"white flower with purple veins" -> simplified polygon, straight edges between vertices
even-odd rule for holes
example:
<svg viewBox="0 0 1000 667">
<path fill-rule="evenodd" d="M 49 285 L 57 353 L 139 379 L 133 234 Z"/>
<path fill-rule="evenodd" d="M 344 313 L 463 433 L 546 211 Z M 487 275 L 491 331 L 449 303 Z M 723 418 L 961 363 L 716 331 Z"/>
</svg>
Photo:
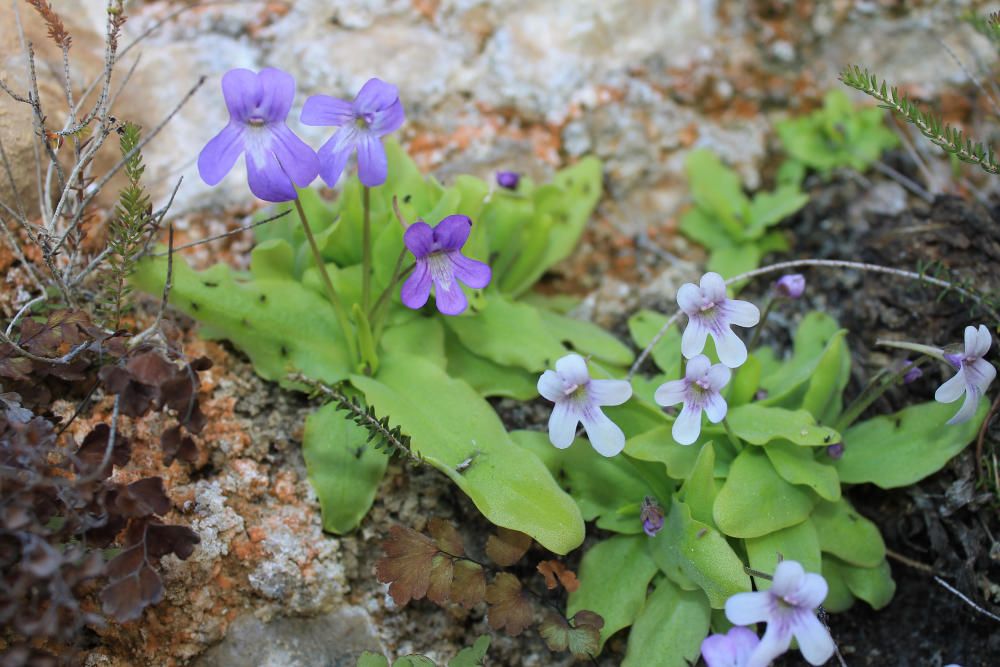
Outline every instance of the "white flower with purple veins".
<svg viewBox="0 0 1000 667">
<path fill-rule="evenodd" d="M 697 441 L 701 428 L 701 415 L 703 410 L 713 424 L 725 418 L 728 406 L 720 391 L 731 379 L 731 370 L 723 364 L 712 365 L 709 359 L 704 355 L 698 355 L 687 363 L 685 378 L 664 383 L 656 391 L 654 395 L 655 402 L 663 407 L 684 403 L 682 408 L 672 427 L 672 434 L 675 441 L 683 445 L 689 445 Z"/>
<path fill-rule="evenodd" d="M 624 404 L 632 396 L 632 386 L 625 380 L 590 379 L 586 360 L 578 354 L 573 353 L 560 358 L 555 365 L 555 371 L 546 370 L 538 380 L 537 387 L 540 395 L 556 404 L 549 420 L 549 438 L 553 445 L 561 449 L 569 447 L 573 442 L 578 424 L 582 423 L 591 444 L 597 452 L 606 457 L 615 456 L 623 450 L 625 442 L 624 432 L 603 413 L 600 407 Z"/>
<path fill-rule="evenodd" d="M 708 667 L 746 667 L 752 654 L 761 641 L 756 634 L 748 628 L 740 626 L 734 626 L 725 635 L 715 634 L 705 638 L 701 645 L 701 653 Z"/>
<path fill-rule="evenodd" d="M 787 651 L 794 636 L 806 661 L 813 665 L 822 665 L 834 654 L 835 646 L 829 632 L 816 616 L 815 610 L 827 596 L 829 586 L 821 575 L 806 572 L 798 562 L 787 560 L 777 564 L 770 590 L 735 594 L 726 601 L 725 612 L 730 622 L 741 626 L 765 621 L 767 626 L 761 641 L 746 663 L 746 667 L 764 667 L 777 657 Z"/>
<path fill-rule="evenodd" d="M 990 348 L 992 341 L 989 331 L 985 325 L 979 325 L 978 330 L 972 326 L 967 326 L 965 330 L 965 343 L 964 354 L 945 354 L 945 359 L 957 369 L 957 374 L 939 387 L 935 394 L 935 400 L 942 403 L 952 403 L 965 394 L 965 399 L 960 409 L 947 423 L 956 424 L 967 421 L 975 415 L 980 398 L 997 375 L 995 367 L 983 358 Z"/>
<path fill-rule="evenodd" d="M 682 285 L 677 294 L 678 305 L 689 318 L 689 322 L 682 336 L 681 349 L 685 358 L 691 359 L 702 352 L 709 334 L 713 338 L 720 361 L 729 368 L 737 368 L 747 360 L 747 347 L 732 330 L 730 326 L 753 327 L 759 322 L 760 312 L 757 307 L 746 301 L 727 298 L 725 281 L 718 273 L 710 272 L 701 277 L 700 285 L 689 283 Z"/>
</svg>

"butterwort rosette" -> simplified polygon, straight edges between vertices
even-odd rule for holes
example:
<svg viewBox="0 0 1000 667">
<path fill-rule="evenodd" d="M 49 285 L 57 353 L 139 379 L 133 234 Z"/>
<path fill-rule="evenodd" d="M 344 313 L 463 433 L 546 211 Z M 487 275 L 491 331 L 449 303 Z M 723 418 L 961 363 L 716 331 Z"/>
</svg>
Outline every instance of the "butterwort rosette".
<svg viewBox="0 0 1000 667">
<path fill-rule="evenodd" d="M 305 101 L 301 116 L 301 123 L 313 126 L 331 126 L 339 128 L 319 150 L 320 176 L 332 188 L 339 179 L 353 153 L 357 152 L 358 176 L 363 185 L 371 187 L 383 184 L 387 177 L 387 158 L 381 138 L 398 129 L 405 120 L 404 110 L 399 98 L 397 87 L 374 77 L 365 83 L 352 102 L 325 95 L 313 95 Z"/>
<path fill-rule="evenodd" d="M 632 396 L 632 386 L 625 380 L 591 379 L 589 373 L 586 360 L 578 354 L 572 353 L 557 360 L 554 370 L 546 370 L 538 380 L 537 389 L 542 396 L 555 404 L 548 425 L 550 443 L 563 450 L 573 443 L 578 425 L 582 423 L 591 444 L 597 452 L 606 457 L 615 456 L 623 450 L 625 443 L 624 432 L 602 412 L 601 407 L 624 404 Z"/>
<path fill-rule="evenodd" d="M 315 152 L 286 126 L 286 119 L 295 96 L 295 81 L 291 75 L 275 68 L 265 68 L 258 73 L 245 69 L 232 69 L 222 77 L 222 90 L 230 118 L 228 125 L 203 148 L 198 159 L 199 174 L 208 185 L 217 185 L 232 168 L 241 154 L 245 154 L 249 188 L 260 199 L 272 202 L 290 201 L 297 197 L 295 186 L 306 187 L 314 180 L 319 170 L 319 162 Z"/>
<path fill-rule="evenodd" d="M 446 315 L 458 315 L 466 309 L 468 303 L 460 282 L 474 289 L 486 288 L 491 279 L 491 268 L 484 263 L 464 256 L 461 251 L 469 236 L 472 224 L 471 219 L 463 215 L 451 215 L 443 219 L 433 228 L 425 222 L 419 221 L 409 226 L 404 234 L 404 242 L 407 248 L 414 256 L 416 261 L 414 270 L 402 287 L 401 296 L 403 304 L 413 309 L 424 307 L 434 286 L 437 310 Z"/>
<path fill-rule="evenodd" d="M 706 355 L 698 355 L 688 362 L 685 372 L 685 378 L 664 383 L 656 391 L 654 395 L 655 402 L 663 407 L 683 403 L 683 406 L 672 427 L 672 434 L 675 441 L 683 445 L 690 445 L 696 441 L 701 432 L 701 417 L 703 410 L 713 424 L 724 420 L 728 407 L 721 393 L 721 389 L 731 380 L 731 370 L 723 364 L 712 364 Z"/>
<path fill-rule="evenodd" d="M 964 352 L 960 354 L 944 354 L 945 359 L 957 369 L 957 374 L 940 386 L 935 393 L 935 400 L 942 403 L 951 403 L 956 401 L 964 394 L 965 398 L 960 409 L 947 423 L 956 424 L 967 421 L 975 415 L 979 401 L 996 376 L 997 371 L 993 365 L 984 359 L 992 343 L 992 338 L 989 331 L 985 325 L 979 325 L 978 329 L 968 325 L 965 330 Z"/>
<path fill-rule="evenodd" d="M 726 367 L 735 368 L 745 363 L 748 355 L 746 346 L 732 330 L 730 326 L 753 327 L 760 321 L 760 311 L 756 306 L 746 301 L 727 298 L 725 282 L 719 273 L 709 272 L 702 277 L 699 284 L 687 283 L 681 286 L 677 294 L 678 305 L 688 317 L 689 322 L 682 336 L 681 349 L 685 358 L 690 359 L 701 353 L 709 335 L 713 338 L 719 359 Z"/>
</svg>

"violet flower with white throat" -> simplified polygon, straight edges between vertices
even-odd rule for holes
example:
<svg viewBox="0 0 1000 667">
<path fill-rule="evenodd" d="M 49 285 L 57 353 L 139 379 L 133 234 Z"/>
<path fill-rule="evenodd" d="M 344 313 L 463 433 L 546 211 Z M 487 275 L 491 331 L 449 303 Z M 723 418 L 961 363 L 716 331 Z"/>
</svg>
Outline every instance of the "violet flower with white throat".
<svg viewBox="0 0 1000 667">
<path fill-rule="evenodd" d="M 991 347 L 992 339 L 989 331 L 985 325 L 979 325 L 978 329 L 968 325 L 965 330 L 964 354 L 945 354 L 944 358 L 957 369 L 957 374 L 940 386 L 935 393 L 935 400 L 942 403 L 951 403 L 956 401 L 964 394 L 965 398 L 961 408 L 947 423 L 956 424 L 967 421 L 975 415 L 980 399 L 995 378 L 997 372 L 994 366 L 983 358 Z"/>
<path fill-rule="evenodd" d="M 728 406 L 720 391 L 731 379 L 731 370 L 723 364 L 712 364 L 706 355 L 699 355 L 688 361 L 684 379 L 663 383 L 654 394 L 655 403 L 665 407 L 683 402 L 683 406 L 672 427 L 672 434 L 675 441 L 683 445 L 689 445 L 695 442 L 700 434 L 701 426 L 701 412 L 705 412 L 712 423 L 718 423 L 725 418 Z"/>
<path fill-rule="evenodd" d="M 690 319 L 682 337 L 681 349 L 685 358 L 691 359 L 702 352 L 709 334 L 713 338 L 720 361 L 729 368 L 737 368 L 747 360 L 747 348 L 740 338 L 731 330 L 730 326 L 753 327 L 760 321 L 760 311 L 756 306 L 746 301 L 727 298 L 725 282 L 720 274 L 709 272 L 702 277 L 699 286 L 689 282 L 681 286 L 677 294 L 677 301 L 680 308 Z"/>
<path fill-rule="evenodd" d="M 615 456 L 623 450 L 625 442 L 624 432 L 602 412 L 601 407 L 624 404 L 632 396 L 632 387 L 626 380 L 590 379 L 586 360 L 578 354 L 573 353 L 560 358 L 555 365 L 555 371 L 546 370 L 538 380 L 537 387 L 540 394 L 555 405 L 549 420 L 549 438 L 553 445 L 561 449 L 569 447 L 573 442 L 578 424 L 582 423 L 592 445 L 597 452 L 606 457 Z"/>
<path fill-rule="evenodd" d="M 813 665 L 822 665 L 835 653 L 835 645 L 829 632 L 816 615 L 815 610 L 828 595 L 828 584 L 820 574 L 806 573 L 799 562 L 788 560 L 777 563 L 770 590 L 735 594 L 726 601 L 725 612 L 730 622 L 741 626 L 765 621 L 767 626 L 759 644 L 746 663 L 746 667 L 763 667 L 788 650 L 793 636 L 798 641 L 799 649 L 806 661 Z"/>
</svg>

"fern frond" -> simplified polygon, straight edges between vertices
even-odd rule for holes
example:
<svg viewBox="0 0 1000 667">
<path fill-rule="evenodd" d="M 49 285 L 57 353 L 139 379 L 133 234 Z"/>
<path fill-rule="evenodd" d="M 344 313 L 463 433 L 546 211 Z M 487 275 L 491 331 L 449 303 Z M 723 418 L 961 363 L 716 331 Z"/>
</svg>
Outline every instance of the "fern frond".
<svg viewBox="0 0 1000 667">
<path fill-rule="evenodd" d="M 888 109 L 912 124 L 933 143 L 962 161 L 977 165 L 987 173 L 996 174 L 1000 173 L 1000 165 L 997 161 L 993 150 L 981 142 L 975 142 L 962 131 L 944 123 L 942 119 L 932 113 L 922 111 L 917 105 L 904 95 L 900 94 L 897 87 L 889 87 L 885 80 L 879 81 L 876 75 L 857 66 L 844 69 L 839 78 L 844 84 L 861 91 L 879 101 L 882 108 Z"/>
</svg>

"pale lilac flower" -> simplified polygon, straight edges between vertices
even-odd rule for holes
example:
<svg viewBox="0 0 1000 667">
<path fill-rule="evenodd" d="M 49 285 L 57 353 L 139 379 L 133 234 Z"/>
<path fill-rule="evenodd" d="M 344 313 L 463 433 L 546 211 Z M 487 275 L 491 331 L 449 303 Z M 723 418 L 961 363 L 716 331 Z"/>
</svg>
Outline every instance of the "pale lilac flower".
<svg viewBox="0 0 1000 667">
<path fill-rule="evenodd" d="M 632 386 L 625 380 L 590 379 L 586 360 L 578 354 L 572 353 L 559 359 L 555 365 L 555 371 L 546 370 L 538 380 L 537 389 L 544 398 L 555 403 L 548 425 L 550 442 L 558 448 L 563 449 L 571 445 L 575 437 L 577 426 L 581 421 L 593 448 L 604 457 L 614 457 L 623 450 L 625 442 L 624 432 L 602 412 L 601 407 L 619 405 L 627 401 L 632 395 Z"/>
<path fill-rule="evenodd" d="M 459 281 L 475 289 L 485 288 L 491 280 L 491 270 L 488 265 L 464 256 L 461 251 L 469 236 L 472 222 L 466 215 L 451 215 L 443 219 L 433 228 L 421 221 L 410 225 L 404 234 L 404 243 L 416 259 L 415 269 L 402 287 L 401 296 L 403 304 L 412 309 L 419 309 L 427 302 L 433 284 L 435 288 L 436 305 L 440 312 L 447 315 L 458 315 L 467 308 L 467 300 Z"/>
<path fill-rule="evenodd" d="M 516 190 L 519 184 L 520 178 L 520 174 L 512 171 L 498 171 L 496 174 L 496 182 L 500 187 L 511 190 Z"/>
<path fill-rule="evenodd" d="M 743 364 L 748 356 L 746 346 L 730 328 L 733 325 L 748 327 L 756 325 L 760 317 L 759 309 L 749 302 L 727 298 L 724 279 L 718 273 L 710 272 L 701 277 L 700 286 L 689 283 L 682 285 L 677 294 L 678 305 L 688 316 L 689 322 L 682 336 L 681 347 L 684 357 L 690 359 L 702 352 L 708 335 L 712 335 L 720 361 L 731 369 Z"/>
<path fill-rule="evenodd" d="M 974 416 L 978 406 L 979 400 L 996 376 L 996 368 L 983 358 L 990 348 L 992 341 L 989 331 L 985 325 L 979 325 L 978 330 L 972 326 L 967 326 L 965 330 L 965 343 L 964 354 L 945 354 L 945 359 L 957 369 L 957 374 L 939 387 L 935 394 L 935 400 L 942 403 L 952 403 L 965 394 L 965 399 L 960 409 L 947 423 L 954 424 L 965 422 Z"/>
<path fill-rule="evenodd" d="M 650 496 L 645 496 L 641 504 L 640 518 L 644 532 L 650 537 L 654 537 L 663 527 L 665 517 L 662 509 L 654 498 Z"/>
<path fill-rule="evenodd" d="M 703 409 L 711 422 L 717 423 L 723 420 L 727 412 L 727 403 L 719 392 L 731 379 L 731 370 L 722 364 L 712 364 L 706 355 L 698 355 L 687 363 L 685 378 L 664 383 L 655 391 L 654 400 L 658 405 L 668 406 L 683 402 L 683 406 L 672 427 L 672 434 L 675 441 L 683 445 L 690 445 L 698 438 L 701 428 L 701 414 Z"/>
<path fill-rule="evenodd" d="M 319 163 L 315 152 L 288 128 L 285 121 L 295 96 L 295 80 L 289 73 L 273 68 L 266 68 L 257 73 L 244 69 L 231 69 L 222 78 L 223 95 L 231 118 L 228 125 L 203 148 L 198 159 L 199 174 L 208 185 L 217 185 L 231 169 L 240 155 L 245 153 L 249 187 L 258 198 L 273 202 L 289 201 L 297 197 L 295 186 L 306 187 L 314 180 L 319 170 Z"/>
<path fill-rule="evenodd" d="M 743 626 L 766 621 L 767 627 L 759 644 L 746 663 L 746 667 L 764 667 L 777 657 L 787 651 L 794 636 L 806 661 L 813 665 L 822 665 L 833 655 L 835 647 L 829 632 L 816 616 L 815 610 L 827 596 L 828 586 L 822 575 L 806 572 L 798 562 L 787 560 L 777 564 L 770 590 L 735 594 L 726 601 L 725 612 L 730 622 Z"/>
<path fill-rule="evenodd" d="M 750 628 L 739 626 L 733 626 L 725 635 L 715 634 L 705 638 L 701 645 L 701 654 L 708 667 L 746 667 L 751 655 L 761 641 L 758 637 Z"/>
<path fill-rule="evenodd" d="M 805 290 L 806 284 L 804 276 L 800 274 L 786 274 L 777 280 L 775 284 L 776 291 L 782 296 L 793 299 L 801 297 Z"/>
<path fill-rule="evenodd" d="M 333 126 L 339 128 L 334 134 L 318 151 L 320 166 L 319 174 L 331 188 L 336 184 L 353 152 L 357 150 L 358 172 L 359 179 L 365 186 L 372 187 L 383 184 L 387 177 L 387 159 L 381 138 L 399 128 L 406 119 L 396 86 L 374 78 L 367 81 L 352 102 L 323 95 L 313 95 L 305 101 L 301 116 L 301 123 L 314 126 Z"/>
</svg>

